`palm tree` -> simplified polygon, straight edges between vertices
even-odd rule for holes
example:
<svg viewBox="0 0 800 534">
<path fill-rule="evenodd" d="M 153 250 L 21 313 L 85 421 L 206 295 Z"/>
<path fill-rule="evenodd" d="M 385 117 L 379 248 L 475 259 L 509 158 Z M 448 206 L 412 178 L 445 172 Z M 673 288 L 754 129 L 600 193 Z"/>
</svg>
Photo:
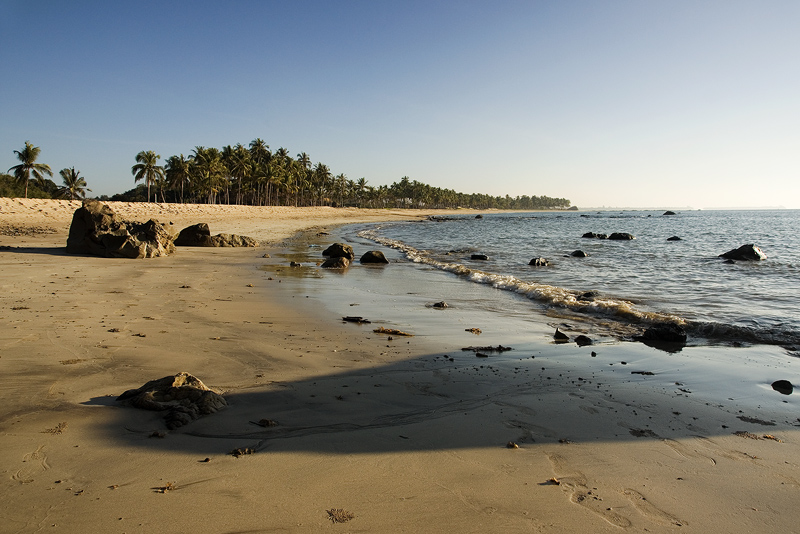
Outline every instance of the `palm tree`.
<svg viewBox="0 0 800 534">
<path fill-rule="evenodd" d="M 25 186 L 25 198 L 27 198 L 28 192 L 28 183 L 31 173 L 41 184 L 44 180 L 43 175 L 53 176 L 53 174 L 48 164 L 35 163 L 41 151 L 40 147 L 35 147 L 29 141 L 25 141 L 25 147 L 20 151 L 14 151 L 18 159 L 21 163 L 10 168 L 7 172 L 12 172 L 19 182 L 24 182 Z"/>
<path fill-rule="evenodd" d="M 150 200 L 150 187 L 159 183 L 165 176 L 163 167 L 157 165 L 157 161 L 161 156 L 152 151 L 142 151 L 136 155 L 137 164 L 132 167 L 131 171 L 134 176 L 136 182 L 144 180 L 147 186 L 148 192 L 148 203 Z"/>
<path fill-rule="evenodd" d="M 172 155 L 168 160 L 164 168 L 166 178 L 170 187 L 175 189 L 179 184 L 180 188 L 180 193 L 181 203 L 184 203 L 184 185 L 190 182 L 190 161 L 185 158 L 183 154 L 179 156 Z"/>
<path fill-rule="evenodd" d="M 194 150 L 194 154 L 190 156 L 191 160 L 190 172 L 194 184 L 200 194 L 207 194 L 207 203 L 211 204 L 216 203 L 217 195 L 222 189 L 225 178 L 226 169 L 222 161 L 220 151 L 215 148 L 208 148 L 201 146 L 197 146 Z"/>
<path fill-rule="evenodd" d="M 63 179 L 64 186 L 58 189 L 58 193 L 64 198 L 69 197 L 70 200 L 75 200 L 79 198 L 85 198 L 86 191 L 92 192 L 87 188 L 87 184 L 84 178 L 79 176 L 80 171 L 76 171 L 74 167 L 71 168 L 65 168 L 58 172 Z"/>
</svg>

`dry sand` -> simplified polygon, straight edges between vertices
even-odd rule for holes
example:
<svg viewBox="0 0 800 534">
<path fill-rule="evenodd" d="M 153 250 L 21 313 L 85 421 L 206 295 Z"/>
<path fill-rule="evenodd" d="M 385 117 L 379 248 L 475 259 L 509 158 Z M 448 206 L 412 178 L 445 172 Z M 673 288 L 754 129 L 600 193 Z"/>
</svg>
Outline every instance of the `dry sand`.
<svg viewBox="0 0 800 534">
<path fill-rule="evenodd" d="M 202 532 L 225 533 L 290 531 L 451 532 L 797 532 L 800 515 L 800 453 L 794 399 L 783 412 L 776 393 L 764 388 L 764 403 L 753 401 L 739 413 L 738 405 L 697 401 L 685 386 L 645 388 L 649 376 L 601 377 L 600 368 L 624 361 L 663 365 L 646 347 L 630 344 L 603 346 L 593 360 L 582 350 L 545 345 L 535 358 L 480 360 L 430 336 L 390 340 L 365 326 L 345 324 L 299 295 L 296 283 L 256 268 L 299 229 L 353 222 L 416 218 L 425 214 L 403 211 L 110 204 L 123 217 L 141 220 L 153 217 L 176 226 L 208 221 L 213 231 L 250 235 L 270 245 L 252 249 L 181 249 L 173 256 L 140 261 L 67 255 L 63 249 L 75 202 L 0 199 L 0 452 L 0 532 Z M 118 406 L 115 398 L 127 389 L 185 370 L 225 393 L 229 407 L 168 432 L 159 413 Z M 555 352 L 583 363 L 538 365 Z M 252 422 L 274 419 L 278 426 L 264 428 Z M 238 448 L 255 452 L 237 458 L 228 453 Z M 695 353 L 713 356 L 720 348 Z"/>
</svg>

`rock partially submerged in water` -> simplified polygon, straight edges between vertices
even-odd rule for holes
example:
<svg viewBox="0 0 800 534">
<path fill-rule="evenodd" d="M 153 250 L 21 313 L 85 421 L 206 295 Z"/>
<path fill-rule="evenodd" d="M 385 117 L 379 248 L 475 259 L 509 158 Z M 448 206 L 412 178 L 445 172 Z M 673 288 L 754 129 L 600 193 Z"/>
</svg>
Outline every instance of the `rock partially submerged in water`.
<svg viewBox="0 0 800 534">
<path fill-rule="evenodd" d="M 676 215 L 676 213 L 672 211 L 668 210 L 664 212 L 663 215 L 667 216 L 671 216 Z"/>
<path fill-rule="evenodd" d="M 586 232 L 588 233 L 584 233 L 581 237 L 583 238 L 600 239 L 608 239 L 608 235 L 606 234 L 597 233 L 591 232 Z"/>
<path fill-rule="evenodd" d="M 747 261 L 757 261 L 766 260 L 767 256 L 762 252 L 760 248 L 753 244 L 748 244 L 719 255 L 719 257 L 725 258 L 730 260 Z"/>
<path fill-rule="evenodd" d="M 122 221 L 109 206 L 96 200 L 89 199 L 83 201 L 82 207 L 77 209 L 74 213 L 67 241 L 67 252 L 78 254 L 91 254 L 104 257 L 125 258 L 148 258 L 168 255 L 175 251 L 172 234 L 163 227 L 165 226 L 153 219 L 145 223 Z"/>
<path fill-rule="evenodd" d="M 540 258 L 535 258 L 531 259 L 528 265 L 533 266 L 549 266 L 549 261 L 542 257 L 538 257 Z"/>
<path fill-rule="evenodd" d="M 182 229 L 175 241 L 175 246 L 200 247 L 254 247 L 258 246 L 258 242 L 254 239 L 250 237 L 233 234 L 226 234 L 222 233 L 212 236 L 209 227 L 207 223 L 199 223 Z"/>
<path fill-rule="evenodd" d="M 571 255 L 569 256 L 582 258 L 590 256 L 588 254 L 581 250 L 576 250 L 569 254 Z"/>
<path fill-rule="evenodd" d="M 610 240 L 633 240 L 636 238 L 632 234 L 624 232 L 614 232 L 608 236 L 609 241 Z"/>
<path fill-rule="evenodd" d="M 222 395 L 208 387 L 200 380 L 189 373 L 183 372 L 148 382 L 139 388 L 126 391 L 119 396 L 116 400 L 141 409 L 167 412 L 164 418 L 167 426 L 170 430 L 183 426 L 203 415 L 214 413 L 225 406 L 227 402 Z"/>
<path fill-rule="evenodd" d="M 363 264 L 388 264 L 389 262 L 385 256 L 382 251 L 376 250 L 366 252 L 362 255 L 359 261 Z"/>
<path fill-rule="evenodd" d="M 678 236 L 674 236 L 667 238 L 667 241 L 682 241 L 682 238 Z"/>
<path fill-rule="evenodd" d="M 323 256 L 331 258 L 336 258 L 343 257 L 350 261 L 348 263 L 354 260 L 355 255 L 352 246 L 342 243 L 334 243 L 331 245 L 322 252 Z"/>
<path fill-rule="evenodd" d="M 321 264 L 321 268 L 330 269 L 345 269 L 349 267 L 350 263 L 350 259 L 343 257 L 331 257 L 326 260 Z"/>
<path fill-rule="evenodd" d="M 490 258 L 485 254 L 481 254 L 480 253 L 476 254 L 471 254 L 471 260 L 475 260 L 486 261 Z"/>
<path fill-rule="evenodd" d="M 687 335 L 685 329 L 679 325 L 671 323 L 664 323 L 662 324 L 656 324 L 647 328 L 640 336 L 634 336 L 634 340 L 639 341 L 649 346 L 668 352 L 680 352 L 687 342 Z"/>
</svg>

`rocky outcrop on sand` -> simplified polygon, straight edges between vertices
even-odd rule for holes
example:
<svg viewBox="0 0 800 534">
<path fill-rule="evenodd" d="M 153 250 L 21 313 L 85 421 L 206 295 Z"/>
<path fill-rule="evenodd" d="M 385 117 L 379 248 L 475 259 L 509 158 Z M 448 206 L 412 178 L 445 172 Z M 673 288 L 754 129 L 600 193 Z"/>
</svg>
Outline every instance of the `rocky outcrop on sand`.
<svg viewBox="0 0 800 534">
<path fill-rule="evenodd" d="M 175 251 L 172 234 L 154 219 L 144 223 L 122 221 L 110 207 L 96 200 L 84 200 L 82 206 L 74 212 L 67 242 L 67 252 L 78 254 L 91 254 L 105 257 L 128 258 L 148 258 L 168 255 Z"/>
<path fill-rule="evenodd" d="M 362 255 L 359 261 L 363 264 L 369 263 L 374 264 L 387 264 L 390 262 L 388 260 L 382 252 L 378 250 L 372 250 L 374 251 L 369 251 Z"/>
<path fill-rule="evenodd" d="M 228 404 L 226 400 L 217 392 L 207 387 L 201 380 L 186 372 L 182 372 L 173 376 L 169 376 L 148 382 L 139 388 L 126 391 L 117 398 L 117 400 L 131 406 L 142 409 L 158 411 L 167 411 L 164 417 L 167 428 L 171 430 L 185 425 L 203 415 L 214 413 Z"/>
<path fill-rule="evenodd" d="M 719 255 L 719 257 L 725 258 L 730 260 L 747 261 L 757 261 L 766 260 L 767 256 L 762 252 L 760 248 L 753 244 L 748 244 Z"/>
<path fill-rule="evenodd" d="M 258 246 L 258 242 L 254 239 L 250 237 L 233 234 L 226 234 L 222 233 L 212 236 L 208 224 L 204 223 L 199 223 L 182 229 L 174 243 L 176 246 L 199 247 L 254 247 Z"/>
</svg>

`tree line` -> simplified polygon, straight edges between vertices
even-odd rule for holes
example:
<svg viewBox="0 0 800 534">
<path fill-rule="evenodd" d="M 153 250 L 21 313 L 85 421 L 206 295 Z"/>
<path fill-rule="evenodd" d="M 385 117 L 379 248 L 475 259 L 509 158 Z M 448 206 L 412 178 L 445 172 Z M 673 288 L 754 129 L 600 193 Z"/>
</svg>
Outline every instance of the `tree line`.
<svg viewBox="0 0 800 534">
<path fill-rule="evenodd" d="M 320 162 L 313 164 L 309 155 L 303 152 L 293 157 L 282 147 L 274 151 L 261 139 L 255 139 L 247 146 L 240 144 L 225 146 L 221 149 L 196 146 L 188 156 L 174 155 L 166 158 L 164 166 L 159 164 L 161 156 L 152 151 L 142 151 L 137 154 L 131 172 L 137 187 L 112 197 L 102 196 L 101 200 L 179 202 L 187 203 L 312 206 L 347 206 L 371 208 L 415 208 L 434 209 L 459 207 L 481 209 L 565 209 L 571 205 L 568 199 L 543 196 L 497 196 L 463 193 L 422 183 L 405 176 L 390 185 L 370 186 L 364 177 L 353 181 L 343 174 L 334 175 L 327 165 Z M 47 184 L 43 174 L 53 175 L 48 166 L 36 162 L 40 149 L 27 142 L 24 150 L 15 152 L 21 163 L 11 169 L 19 187 L 24 183 L 27 197 L 30 176 L 34 176 L 34 183 L 43 186 Z M 70 198 L 82 198 L 87 190 L 85 181 L 74 168 L 61 170 L 65 185 L 57 193 Z"/>
</svg>

